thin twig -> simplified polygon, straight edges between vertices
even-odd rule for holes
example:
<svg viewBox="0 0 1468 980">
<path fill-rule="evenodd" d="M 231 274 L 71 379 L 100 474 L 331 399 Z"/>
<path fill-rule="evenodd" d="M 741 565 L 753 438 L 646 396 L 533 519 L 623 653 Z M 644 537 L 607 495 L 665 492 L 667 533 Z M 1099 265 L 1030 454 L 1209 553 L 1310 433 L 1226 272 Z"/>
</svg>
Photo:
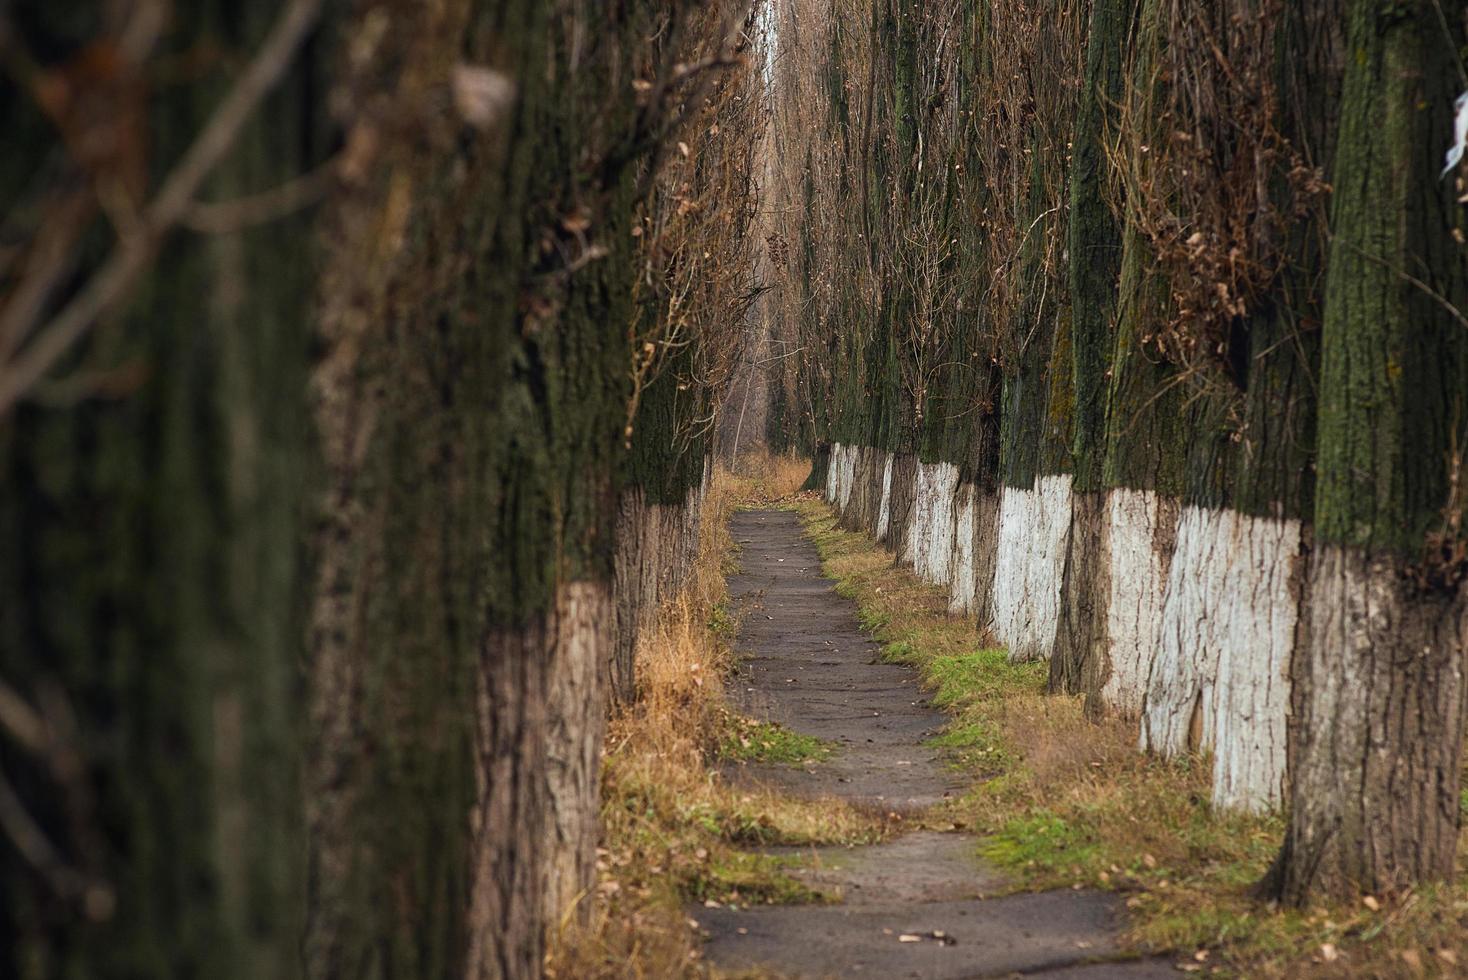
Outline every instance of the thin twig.
<svg viewBox="0 0 1468 980">
<path fill-rule="evenodd" d="M 314 203 L 324 196 L 336 174 L 338 161 L 334 158 L 315 169 L 266 191 L 225 202 L 192 202 L 180 220 L 181 225 L 200 234 L 226 234 L 284 218 Z"/>
<path fill-rule="evenodd" d="M 48 746 L 47 725 L 40 714 L 8 684 L 0 679 L 0 726 L 24 746 L 37 754 L 46 753 Z"/>
<path fill-rule="evenodd" d="M 185 216 L 200 185 L 230 150 L 243 127 L 267 92 L 277 84 L 316 22 L 324 0 L 294 0 L 275 24 L 257 53 L 144 213 L 137 233 L 121 241 L 106 262 L 0 376 L 0 417 L 9 411 L 103 315 L 125 296 L 154 256 L 162 239 Z"/>
<path fill-rule="evenodd" d="M 1421 291 L 1443 308 L 1459 325 L 1468 328 L 1468 317 L 1444 296 L 1439 293 L 1424 281 L 1393 265 L 1385 259 L 1368 253 L 1352 242 L 1341 240 L 1340 244 L 1344 245 L 1363 258 L 1378 264 L 1393 274 L 1398 276 Z"/>
</svg>

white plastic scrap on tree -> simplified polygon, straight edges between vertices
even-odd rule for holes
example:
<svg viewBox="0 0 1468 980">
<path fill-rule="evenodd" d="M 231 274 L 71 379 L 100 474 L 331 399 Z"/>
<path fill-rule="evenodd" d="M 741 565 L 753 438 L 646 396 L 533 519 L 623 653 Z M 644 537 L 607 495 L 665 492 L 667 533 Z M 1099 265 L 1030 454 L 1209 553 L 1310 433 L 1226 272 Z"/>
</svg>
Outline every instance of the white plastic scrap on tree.
<svg viewBox="0 0 1468 980">
<path fill-rule="evenodd" d="M 1456 97 L 1455 103 L 1454 140 L 1445 157 L 1446 165 L 1439 179 L 1445 178 L 1459 163 L 1465 154 L 1465 144 L 1468 144 L 1468 90 Z"/>
</svg>

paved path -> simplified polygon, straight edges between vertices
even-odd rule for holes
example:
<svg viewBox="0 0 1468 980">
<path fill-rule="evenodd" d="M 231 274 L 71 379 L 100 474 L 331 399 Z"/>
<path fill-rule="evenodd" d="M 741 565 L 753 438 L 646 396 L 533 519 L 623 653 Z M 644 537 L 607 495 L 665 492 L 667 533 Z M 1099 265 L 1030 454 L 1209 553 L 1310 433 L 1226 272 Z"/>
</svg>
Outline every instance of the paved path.
<svg viewBox="0 0 1468 980">
<path fill-rule="evenodd" d="M 698 908 L 693 914 L 709 936 L 705 955 L 720 971 L 759 968 L 798 977 L 967 978 L 1033 976 L 1087 980 L 1138 980 L 1178 976 L 1167 963 L 1105 961 L 1118 955 L 1115 937 L 1121 923 L 1120 898 L 1100 892 L 1065 891 L 985 898 L 1004 887 L 1003 875 L 978 860 L 976 840 L 969 835 L 917 831 L 872 847 L 805 849 L 810 866 L 796 873 L 821 891 L 842 895 L 838 905 L 765 907 L 746 910 Z M 731 531 L 741 551 L 742 569 L 728 584 L 741 614 L 739 675 L 733 689 L 743 711 L 839 745 L 831 760 L 804 766 L 749 765 L 732 774 L 733 778 L 770 783 L 802 796 L 837 797 L 897 812 L 918 812 L 963 787 L 936 750 L 922 744 L 946 719 L 928 704 L 912 669 L 880 662 L 880 647 L 858 629 L 855 603 L 836 595 L 793 511 L 748 511 L 735 514 Z"/>
</svg>

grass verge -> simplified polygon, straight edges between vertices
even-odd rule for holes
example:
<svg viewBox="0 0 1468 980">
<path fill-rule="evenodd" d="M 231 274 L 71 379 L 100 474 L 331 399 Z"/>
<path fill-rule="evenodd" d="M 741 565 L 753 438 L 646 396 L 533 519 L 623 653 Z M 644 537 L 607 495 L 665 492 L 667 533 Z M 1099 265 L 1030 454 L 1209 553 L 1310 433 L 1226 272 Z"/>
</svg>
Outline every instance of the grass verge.
<svg viewBox="0 0 1468 980">
<path fill-rule="evenodd" d="M 1249 894 L 1278 850 L 1284 827 L 1279 818 L 1217 811 L 1210 803 L 1210 759 L 1163 760 L 1138 752 L 1135 723 L 1085 719 L 1080 698 L 1046 695 L 1046 664 L 1013 664 L 969 621 L 948 616 L 946 591 L 919 581 L 867 536 L 839 529 L 834 511 L 814 494 L 803 494 L 794 502 L 839 592 L 857 601 L 863 626 L 884 644 L 886 658 L 916 666 L 936 701 L 953 719 L 933 743 L 953 750 L 955 763 L 974 775 L 974 789 L 929 818 L 935 823 L 972 828 L 983 835 L 985 856 L 1013 872 L 1024 888 L 1097 888 L 1125 892 L 1133 917 L 1126 940 L 1137 953 L 1172 956 L 1184 973 L 1247 977 L 1387 977 L 1468 976 L 1468 888 L 1458 885 L 1418 891 L 1392 901 L 1372 899 L 1358 906 L 1285 911 L 1259 903 Z"/>
</svg>

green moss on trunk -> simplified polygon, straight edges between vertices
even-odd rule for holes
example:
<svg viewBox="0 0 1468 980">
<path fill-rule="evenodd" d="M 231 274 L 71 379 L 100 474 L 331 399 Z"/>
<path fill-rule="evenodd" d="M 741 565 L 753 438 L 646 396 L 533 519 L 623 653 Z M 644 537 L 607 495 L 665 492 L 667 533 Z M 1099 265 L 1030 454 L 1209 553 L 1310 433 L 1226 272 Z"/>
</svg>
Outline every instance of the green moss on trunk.
<svg viewBox="0 0 1468 980">
<path fill-rule="evenodd" d="M 1116 130 L 1115 109 L 1123 97 L 1125 44 L 1136 0 L 1093 0 L 1087 43 L 1086 64 L 1075 125 L 1069 180 L 1070 202 L 1068 233 L 1070 302 L 1072 306 L 1074 398 L 1074 487 L 1085 492 L 1101 489 L 1105 452 L 1107 376 L 1112 348 L 1116 299 L 1121 265 L 1121 229 L 1105 196 L 1107 177 L 1106 142 Z"/>
<path fill-rule="evenodd" d="M 1361 2 L 1351 3 L 1347 42 L 1352 53 L 1344 84 L 1332 220 L 1333 242 L 1327 279 L 1321 389 L 1319 484 L 1316 500 L 1317 529 L 1322 538 L 1365 549 L 1417 554 L 1427 532 L 1442 525 L 1451 474 L 1447 452 L 1461 440 L 1467 409 L 1464 386 L 1468 335 L 1441 302 L 1464 308 L 1465 276 L 1462 248 L 1451 235 L 1463 223 L 1451 180 L 1437 180 L 1456 82 L 1455 55 L 1428 5 Z"/>
</svg>

